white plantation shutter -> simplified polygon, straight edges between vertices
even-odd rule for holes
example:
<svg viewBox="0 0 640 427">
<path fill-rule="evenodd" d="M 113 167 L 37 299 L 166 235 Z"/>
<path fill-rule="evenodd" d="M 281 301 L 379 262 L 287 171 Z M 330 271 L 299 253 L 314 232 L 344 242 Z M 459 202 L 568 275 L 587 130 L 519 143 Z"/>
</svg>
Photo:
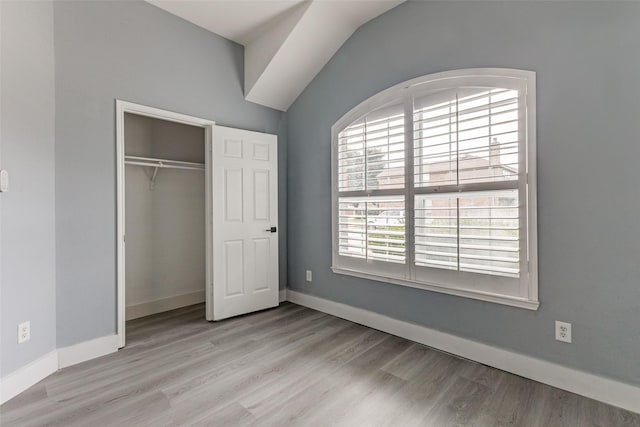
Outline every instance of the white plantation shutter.
<svg viewBox="0 0 640 427">
<path fill-rule="evenodd" d="M 520 273 L 519 244 L 519 217 L 518 194 L 520 140 L 519 125 L 520 120 L 518 91 L 512 88 L 460 88 L 414 98 L 414 180 L 417 193 L 433 194 L 415 198 L 415 259 L 418 266 L 497 275 L 518 278 Z"/>
<path fill-rule="evenodd" d="M 457 270 L 458 268 L 457 200 L 450 197 L 444 197 L 416 196 L 415 205 L 415 253 L 415 259 L 416 265 L 421 266 Z"/>
<path fill-rule="evenodd" d="M 500 190 L 493 192 L 470 192 L 468 196 L 453 197 L 442 195 L 416 196 L 415 245 L 416 265 L 420 266 L 498 275 L 517 278 L 519 274 L 520 253 L 519 236 L 518 195 L 516 190 Z"/>
<path fill-rule="evenodd" d="M 450 91 L 447 101 L 442 102 L 443 93 L 432 99 L 429 95 L 415 99 L 414 114 L 415 187 L 424 187 L 513 180 L 518 181 L 519 159 L 519 123 L 518 90 L 480 88 Z"/>
<path fill-rule="evenodd" d="M 382 109 L 370 114 L 341 131 L 338 138 L 338 179 L 340 192 L 361 192 L 380 189 L 404 189 L 405 169 L 404 113 L 401 105 Z"/>
<path fill-rule="evenodd" d="M 537 308 L 537 258 L 535 208 L 535 74 L 525 70 L 477 69 L 441 73 L 407 82 L 376 95 L 348 113 L 333 128 L 333 152 L 334 158 L 333 271 L 365 277 L 529 308 Z"/>
<path fill-rule="evenodd" d="M 404 110 L 402 104 L 379 109 L 369 114 L 342 130 L 338 137 L 338 232 L 339 236 L 338 251 L 339 255 L 378 261 L 396 263 L 405 263 L 406 239 L 404 216 L 405 208 L 404 194 L 405 182 L 405 163 Z"/>
<path fill-rule="evenodd" d="M 405 230 L 404 217 L 396 216 L 392 213 L 404 211 L 404 199 L 396 197 L 377 198 L 365 197 L 348 197 L 339 199 L 339 251 L 340 255 L 356 257 L 365 259 L 399 263 L 405 263 Z"/>
<path fill-rule="evenodd" d="M 519 211 L 517 190 L 500 190 L 485 192 L 475 192 L 458 198 L 459 210 L 459 270 L 463 271 L 499 275 L 517 278 L 520 272 L 519 241 Z"/>
</svg>

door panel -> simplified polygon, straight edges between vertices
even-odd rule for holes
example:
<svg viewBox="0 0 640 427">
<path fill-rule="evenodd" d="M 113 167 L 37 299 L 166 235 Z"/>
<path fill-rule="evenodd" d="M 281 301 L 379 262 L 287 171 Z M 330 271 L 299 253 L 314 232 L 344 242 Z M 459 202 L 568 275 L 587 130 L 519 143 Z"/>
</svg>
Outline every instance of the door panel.
<svg viewBox="0 0 640 427">
<path fill-rule="evenodd" d="M 243 183 L 242 168 L 229 168 L 224 170 L 224 205 L 225 219 L 228 223 L 230 221 L 237 222 L 242 222 L 243 216 Z"/>
<path fill-rule="evenodd" d="M 218 126 L 214 130 L 213 153 L 213 181 L 214 185 L 213 206 L 213 295 L 212 313 L 207 317 L 212 321 L 267 308 L 277 306 L 279 298 L 278 279 L 278 245 L 277 232 L 271 232 L 272 227 L 278 226 L 277 197 L 277 137 L 272 135 Z"/>
<path fill-rule="evenodd" d="M 255 238 L 253 241 L 253 252 L 255 257 L 254 270 L 254 276 L 257 278 L 266 277 L 269 273 L 271 259 L 270 258 L 270 253 L 271 251 L 269 238 Z M 267 282 L 256 280 L 255 283 L 256 286 L 255 291 L 261 291 L 268 290 Z"/>
<path fill-rule="evenodd" d="M 226 272 L 225 277 L 225 289 L 224 298 L 240 296 L 244 294 L 244 243 L 241 239 L 234 241 L 224 241 L 224 251 L 225 263 L 224 267 Z"/>
<path fill-rule="evenodd" d="M 270 200 L 270 178 L 268 170 L 253 170 L 254 192 L 254 219 L 257 220 L 270 221 L 270 208 L 269 204 Z"/>
<path fill-rule="evenodd" d="M 269 145 L 267 144 L 257 142 L 253 141 L 255 142 L 252 142 L 253 152 L 253 158 L 254 160 L 258 160 L 269 161 Z"/>
</svg>

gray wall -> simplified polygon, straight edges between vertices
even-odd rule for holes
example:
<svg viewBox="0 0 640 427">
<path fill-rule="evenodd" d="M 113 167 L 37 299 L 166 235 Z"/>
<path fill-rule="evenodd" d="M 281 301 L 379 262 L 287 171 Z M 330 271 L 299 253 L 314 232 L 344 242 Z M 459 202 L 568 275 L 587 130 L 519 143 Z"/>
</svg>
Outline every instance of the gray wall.
<svg viewBox="0 0 640 427">
<path fill-rule="evenodd" d="M 640 263 L 638 257 L 640 196 L 638 192 L 640 147 L 638 122 L 640 115 L 640 2 L 425 2 L 409 1 L 369 23 L 355 33 L 300 96 L 287 114 L 288 134 L 289 288 L 360 307 L 471 339 L 628 382 L 640 385 Z M 539 247 L 539 272 L 540 310 L 532 311 L 338 275 L 331 273 L 330 130 L 333 123 L 358 103 L 384 89 L 411 78 L 445 70 L 475 67 L 507 67 L 537 71 Z M 573 322 L 573 345 L 554 341 L 555 319 Z M 305 268 L 314 270 L 313 284 L 304 282 Z"/>
<path fill-rule="evenodd" d="M 0 194 L 0 359 L 0 376 L 4 377 L 16 369 L 55 349 L 56 337 L 54 160 L 54 74 L 53 7 L 51 2 L 18 2 L 0 1 L 0 86 L 2 95 L 0 102 L 0 167 L 10 172 L 10 192 Z M 31 341 L 17 345 L 17 325 L 27 320 L 31 321 Z"/>
<path fill-rule="evenodd" d="M 116 279 L 115 102 L 116 98 L 214 120 L 221 125 L 280 134 L 279 166 L 282 177 L 286 170 L 286 140 L 281 122 L 283 115 L 279 112 L 244 101 L 242 84 L 243 72 L 243 51 L 241 46 L 208 32 L 144 2 L 121 2 L 107 1 L 77 2 L 57 1 L 54 6 L 56 70 L 56 186 L 58 347 L 116 333 Z M 285 279 L 286 231 L 285 204 L 280 218 L 281 278 Z M 285 184 L 282 179 L 280 203 L 286 203 Z"/>
</svg>

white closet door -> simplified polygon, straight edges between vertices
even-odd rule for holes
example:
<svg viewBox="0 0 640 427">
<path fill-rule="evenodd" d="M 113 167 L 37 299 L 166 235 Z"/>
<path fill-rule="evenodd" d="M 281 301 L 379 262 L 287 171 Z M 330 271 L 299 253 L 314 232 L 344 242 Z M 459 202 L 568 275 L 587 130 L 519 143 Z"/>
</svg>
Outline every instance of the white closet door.
<svg viewBox="0 0 640 427">
<path fill-rule="evenodd" d="M 209 315 L 210 320 L 218 320 L 275 306 L 279 304 L 278 273 L 277 145 L 277 137 L 273 135 L 224 127 L 215 126 L 213 144 L 213 290 L 207 294 L 213 296 L 213 304 L 207 304 L 214 309 Z"/>
</svg>

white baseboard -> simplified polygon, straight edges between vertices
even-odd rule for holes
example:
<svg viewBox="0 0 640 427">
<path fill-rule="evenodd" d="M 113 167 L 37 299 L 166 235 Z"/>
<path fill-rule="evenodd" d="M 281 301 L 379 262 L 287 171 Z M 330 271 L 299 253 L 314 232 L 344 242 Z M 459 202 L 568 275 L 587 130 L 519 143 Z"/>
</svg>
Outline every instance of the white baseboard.
<svg viewBox="0 0 640 427">
<path fill-rule="evenodd" d="M 0 404 L 9 400 L 58 370 L 118 351 L 119 340 L 117 335 L 110 335 L 73 345 L 57 349 L 0 379 Z M 158 312 L 169 310 L 180 307 L 203 302 L 205 298 L 204 292 L 192 293 L 126 308 L 129 316 L 129 309 L 133 308 L 135 313 L 142 313 L 139 317 Z M 281 290 L 279 294 L 281 302 L 286 300 L 286 290 Z"/>
<path fill-rule="evenodd" d="M 58 370 L 58 355 L 56 350 L 54 350 L 28 364 L 9 374 L 4 378 L 0 379 L 0 405 L 16 396 Z"/>
<path fill-rule="evenodd" d="M 205 292 L 204 290 L 198 291 L 160 299 L 126 307 L 126 320 L 130 320 L 154 314 L 179 308 L 195 304 L 201 303 L 205 301 Z"/>
<path fill-rule="evenodd" d="M 112 353 L 118 350 L 119 339 L 117 335 L 110 335 L 88 341 L 87 341 L 71 346 L 58 349 L 58 368 L 60 369 L 99 357 Z"/>
<path fill-rule="evenodd" d="M 342 318 L 407 339 L 527 378 L 609 404 L 635 412 L 640 414 L 640 387 L 634 386 L 539 359 L 442 332 L 423 326 L 391 318 L 374 312 L 287 289 L 288 301 Z"/>
<path fill-rule="evenodd" d="M 283 289 L 279 291 L 279 302 L 281 303 L 285 301 L 287 301 L 287 289 Z"/>
<path fill-rule="evenodd" d="M 4 378 L 0 379 L 0 404 L 4 403 L 50 375 L 60 369 L 86 361 L 115 352 L 118 348 L 118 339 L 117 335 L 112 335 L 84 342 L 67 347 L 57 349 L 9 374 Z"/>
</svg>

